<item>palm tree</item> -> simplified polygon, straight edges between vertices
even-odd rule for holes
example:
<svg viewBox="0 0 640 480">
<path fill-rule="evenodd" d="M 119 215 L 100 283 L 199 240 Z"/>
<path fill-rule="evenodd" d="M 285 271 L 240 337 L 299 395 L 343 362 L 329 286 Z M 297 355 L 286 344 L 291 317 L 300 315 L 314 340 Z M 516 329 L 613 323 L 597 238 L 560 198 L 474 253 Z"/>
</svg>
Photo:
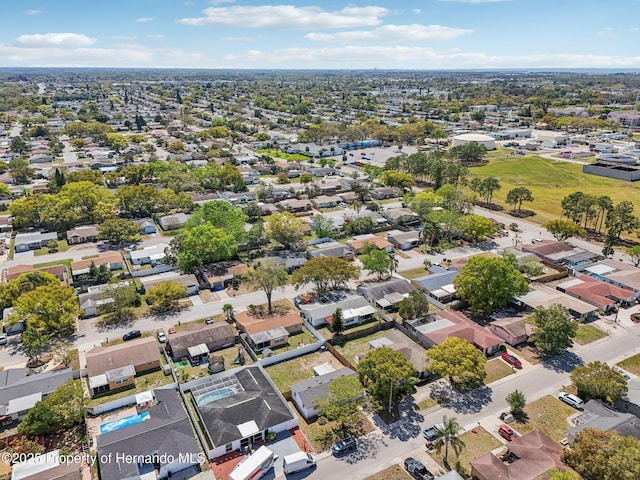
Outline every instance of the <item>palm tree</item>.
<svg viewBox="0 0 640 480">
<path fill-rule="evenodd" d="M 445 451 L 443 460 L 446 467 L 450 469 L 448 462 L 449 444 L 453 448 L 457 455 L 465 446 L 464 442 L 458 437 L 461 428 L 456 418 L 454 417 L 448 419 L 445 415 L 443 418 L 443 428 L 438 428 L 438 438 L 434 446 L 434 447 L 439 454 L 444 445 Z"/>
</svg>

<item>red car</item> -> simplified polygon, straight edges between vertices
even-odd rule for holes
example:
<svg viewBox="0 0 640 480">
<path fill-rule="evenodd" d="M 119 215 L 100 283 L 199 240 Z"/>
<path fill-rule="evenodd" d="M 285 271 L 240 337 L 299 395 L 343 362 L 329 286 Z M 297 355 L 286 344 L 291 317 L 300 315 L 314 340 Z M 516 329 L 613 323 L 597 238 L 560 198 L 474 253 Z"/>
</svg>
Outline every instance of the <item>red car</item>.
<svg viewBox="0 0 640 480">
<path fill-rule="evenodd" d="M 504 438 L 508 441 L 512 441 L 518 439 L 519 437 L 509 426 L 505 425 L 503 425 L 498 429 L 498 433 Z"/>
<path fill-rule="evenodd" d="M 501 356 L 504 361 L 516 368 L 521 369 L 522 365 L 521 361 L 514 356 L 510 354 L 505 352 Z"/>
<path fill-rule="evenodd" d="M 174 327 L 173 326 L 168 328 L 168 332 L 169 334 L 173 334 L 177 332 L 176 331 Z"/>
</svg>

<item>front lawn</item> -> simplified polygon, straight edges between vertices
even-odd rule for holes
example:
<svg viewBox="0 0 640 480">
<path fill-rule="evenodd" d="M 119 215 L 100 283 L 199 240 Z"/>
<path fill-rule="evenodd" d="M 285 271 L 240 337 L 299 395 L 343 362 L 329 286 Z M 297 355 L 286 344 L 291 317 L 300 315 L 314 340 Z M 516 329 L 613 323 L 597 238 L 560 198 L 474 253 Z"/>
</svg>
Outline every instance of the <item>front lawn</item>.
<svg viewBox="0 0 640 480">
<path fill-rule="evenodd" d="M 59 242 L 58 240 L 58 245 L 55 252 L 53 253 L 57 253 L 67 251 L 70 247 L 68 244 L 66 240 L 60 240 Z M 34 256 L 40 256 L 49 254 L 49 248 L 45 246 L 46 247 L 39 248 L 41 249 L 34 250 Z"/>
<path fill-rule="evenodd" d="M 577 412 L 576 410 L 557 399 L 551 396 L 546 396 L 527 404 L 524 410 L 526 414 L 524 423 L 518 418 L 510 424 L 512 428 L 522 435 L 535 429 L 539 429 L 555 441 L 559 441 L 565 437 L 565 433 L 571 426 L 567 420 L 569 416 Z"/>
<path fill-rule="evenodd" d="M 423 277 L 430 274 L 429 273 L 424 267 L 418 267 L 420 268 L 416 268 L 399 272 L 397 273 L 406 279 L 410 280 L 422 277 Z"/>
<path fill-rule="evenodd" d="M 616 365 L 633 374 L 640 376 L 640 354 L 637 354 L 624 360 L 618 363 Z"/>
<path fill-rule="evenodd" d="M 581 345 L 585 345 L 592 342 L 600 339 L 607 336 L 607 334 L 601 330 L 596 327 L 589 325 L 579 325 L 576 335 L 574 338 L 575 342 Z"/>
<path fill-rule="evenodd" d="M 470 461 L 477 457 L 500 447 L 501 443 L 496 437 L 481 427 L 477 427 L 458 436 L 464 443 L 465 447 L 461 449 L 460 455 L 457 455 L 453 448 L 449 448 L 449 464 L 454 470 L 459 463 L 462 471 L 457 470 L 462 474 L 470 472 Z M 444 447 L 440 453 L 433 451 L 429 452 L 436 462 L 445 468 L 443 459 L 444 453 Z"/>
<path fill-rule="evenodd" d="M 57 265 L 65 265 L 67 269 L 68 273 L 69 272 L 71 267 L 70 266 L 72 262 L 72 259 L 66 259 L 62 260 L 47 262 L 36 264 L 34 266 L 35 269 L 47 267 Z"/>
<path fill-rule="evenodd" d="M 484 383 L 487 385 L 499 379 L 507 376 L 513 373 L 513 368 L 500 358 L 497 358 L 490 360 L 485 363 L 485 369 L 487 373 Z"/>
<path fill-rule="evenodd" d="M 429 397 L 417 403 L 417 410 L 419 411 L 427 409 L 437 405 L 438 403 L 436 399 L 435 398 L 431 398 Z"/>
<path fill-rule="evenodd" d="M 366 478 L 365 480 L 405 480 L 413 478 L 399 465 L 394 465 L 381 471 Z"/>
</svg>

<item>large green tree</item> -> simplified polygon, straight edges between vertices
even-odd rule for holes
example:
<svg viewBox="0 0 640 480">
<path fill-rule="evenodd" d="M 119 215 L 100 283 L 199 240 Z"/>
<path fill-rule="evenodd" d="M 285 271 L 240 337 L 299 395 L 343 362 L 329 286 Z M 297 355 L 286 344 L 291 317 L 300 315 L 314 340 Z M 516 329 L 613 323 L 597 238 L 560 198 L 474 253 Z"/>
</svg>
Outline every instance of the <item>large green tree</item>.
<svg viewBox="0 0 640 480">
<path fill-rule="evenodd" d="M 364 268 L 372 274 L 377 274 L 379 281 L 387 274 L 391 275 L 395 269 L 395 264 L 393 256 L 384 250 L 375 248 L 367 253 L 360 256 L 359 258 Z"/>
<path fill-rule="evenodd" d="M 61 285 L 42 285 L 33 290 L 23 294 L 14 301 L 14 313 L 11 317 L 11 321 L 25 321 L 28 328 L 33 328 L 45 334 L 60 335 L 74 331 L 77 317 L 80 311 L 74 289 Z"/>
<path fill-rule="evenodd" d="M 21 338 L 24 354 L 28 357 L 30 361 L 37 361 L 49 344 L 49 340 L 48 335 L 41 333 L 35 328 L 31 327 L 27 327 L 21 336 Z"/>
<path fill-rule="evenodd" d="M 416 371 L 412 364 L 407 361 L 401 352 L 385 347 L 381 347 L 369 351 L 357 365 L 358 373 L 360 380 L 374 398 L 382 404 L 388 404 L 391 410 L 390 403 L 405 396 L 413 390 Z"/>
<path fill-rule="evenodd" d="M 510 407 L 510 411 L 515 415 L 520 414 L 523 410 L 526 404 L 526 398 L 523 392 L 518 390 L 514 390 L 506 396 L 506 400 Z"/>
<path fill-rule="evenodd" d="M 324 397 L 317 400 L 319 415 L 337 423 L 337 428 L 340 433 L 342 438 L 346 436 L 354 434 L 355 427 L 361 417 L 359 414 L 360 407 L 366 404 L 366 398 L 364 389 L 357 376 L 345 376 L 334 379 L 329 383 L 328 394 Z"/>
<path fill-rule="evenodd" d="M 533 340 L 536 346 L 544 356 L 550 356 L 557 355 L 573 345 L 573 339 L 577 333 L 578 323 L 571 316 L 565 307 L 559 304 L 554 304 L 549 307 L 539 307 L 534 310 L 529 317 L 529 321 L 535 326 L 535 331 L 533 335 Z"/>
<path fill-rule="evenodd" d="M 151 303 L 151 312 L 155 314 L 164 314 L 168 312 L 174 311 L 180 308 L 179 300 L 187 295 L 187 287 L 172 281 L 164 281 L 150 288 L 146 293 L 146 300 Z"/>
<path fill-rule="evenodd" d="M 99 313 L 104 314 L 101 321 L 103 325 L 116 325 L 130 323 L 136 319 L 133 307 L 140 302 L 139 296 L 136 290 L 135 286 L 132 282 L 124 283 L 108 284 L 102 295 L 102 299 L 108 301 L 101 306 Z"/>
<path fill-rule="evenodd" d="M 295 216 L 288 212 L 278 212 L 269 216 L 266 221 L 267 225 L 266 236 L 288 248 L 291 248 L 303 240 L 304 234 L 305 220 Z"/>
<path fill-rule="evenodd" d="M 423 317 L 428 314 L 430 305 L 426 297 L 422 291 L 418 290 L 412 290 L 400 303 L 398 313 L 403 320 L 409 320 Z"/>
<path fill-rule="evenodd" d="M 22 421 L 18 426 L 18 431 L 23 434 L 32 436 L 50 434 L 61 428 L 69 428 L 84 421 L 85 409 L 85 400 L 82 385 L 80 380 L 72 380 L 59 387 L 46 398 L 36 404 L 34 408 L 30 410 Z"/>
<path fill-rule="evenodd" d="M 292 278 L 292 284 L 297 288 L 307 284 L 314 284 L 316 292 L 320 295 L 332 290 L 343 288 L 349 280 L 354 280 L 358 278 L 360 273 L 360 269 L 348 261 L 334 257 L 317 257 L 311 259 L 293 273 Z"/>
<path fill-rule="evenodd" d="M 640 478 L 640 441 L 632 436 L 623 436 L 614 430 L 606 431 L 587 428 L 577 434 L 575 444 L 564 452 L 563 460 L 586 480 L 635 480 Z"/>
<path fill-rule="evenodd" d="M 60 284 L 60 280 L 51 274 L 37 270 L 23 273 L 19 277 L 0 286 L 0 309 L 3 310 L 12 306 L 17 298 L 24 294 L 33 290 L 40 286 L 48 285 L 53 286 Z"/>
<path fill-rule="evenodd" d="M 223 229 L 217 228 L 207 222 L 189 229 L 185 232 L 177 237 L 172 244 L 172 250 L 175 250 L 178 267 L 184 272 L 191 272 L 196 268 L 220 261 L 232 258 L 236 253 L 238 249 L 238 245 L 236 240 L 232 234 L 226 233 Z"/>
<path fill-rule="evenodd" d="M 315 235 L 319 238 L 333 238 L 336 234 L 334 225 L 333 221 L 329 218 L 322 215 L 317 214 L 310 218 L 311 222 L 311 228 Z"/>
<path fill-rule="evenodd" d="M 101 239 L 105 240 L 114 245 L 119 245 L 133 241 L 138 239 L 140 235 L 140 226 L 131 220 L 116 217 L 106 219 L 101 223 L 97 227 Z"/>
<path fill-rule="evenodd" d="M 571 237 L 580 237 L 585 235 L 586 233 L 584 229 L 572 221 L 567 219 L 555 219 L 546 222 L 542 225 L 559 241 L 563 241 Z"/>
<path fill-rule="evenodd" d="M 461 227 L 466 238 L 471 242 L 477 242 L 496 233 L 498 229 L 497 225 L 489 219 L 480 215 L 470 214 L 462 217 L 461 220 Z"/>
<path fill-rule="evenodd" d="M 605 363 L 599 361 L 595 361 L 582 366 L 575 368 L 571 374 L 571 379 L 578 389 L 579 396 L 584 399 L 600 399 L 612 404 L 624 397 L 628 389 L 626 380 L 621 374 Z"/>
<path fill-rule="evenodd" d="M 246 283 L 253 287 L 261 288 L 266 293 L 268 308 L 268 313 L 272 314 L 272 294 L 274 289 L 283 287 L 289 282 L 289 276 L 286 267 L 271 260 L 263 260 L 255 263 L 249 269 L 243 276 Z"/>
<path fill-rule="evenodd" d="M 486 358 L 481 351 L 464 339 L 452 336 L 448 338 L 442 343 L 434 346 L 427 350 L 427 357 L 429 361 L 428 370 L 433 373 L 448 378 L 450 383 L 454 386 L 466 389 L 474 388 L 482 384 L 486 376 L 486 372 L 485 368 Z"/>
<path fill-rule="evenodd" d="M 241 209 L 233 206 L 227 202 L 223 201 L 211 201 L 203 204 L 200 208 L 195 211 L 185 225 L 185 228 L 191 228 L 208 222 L 215 227 L 222 229 L 228 233 L 232 234 L 236 240 L 240 240 L 244 235 L 245 216 Z"/>
<path fill-rule="evenodd" d="M 454 280 L 458 296 L 469 303 L 470 307 L 477 311 L 490 313 L 506 305 L 513 295 L 522 295 L 528 292 L 528 285 L 525 279 L 517 269 L 515 260 L 511 255 L 498 258 L 491 258 L 479 256 L 471 257 L 460 273 Z"/>
<path fill-rule="evenodd" d="M 524 187 L 516 187 L 508 192 L 506 198 L 506 203 L 512 205 L 513 205 L 513 211 L 521 211 L 523 202 L 533 202 L 534 198 L 532 192 L 528 188 Z"/>
</svg>

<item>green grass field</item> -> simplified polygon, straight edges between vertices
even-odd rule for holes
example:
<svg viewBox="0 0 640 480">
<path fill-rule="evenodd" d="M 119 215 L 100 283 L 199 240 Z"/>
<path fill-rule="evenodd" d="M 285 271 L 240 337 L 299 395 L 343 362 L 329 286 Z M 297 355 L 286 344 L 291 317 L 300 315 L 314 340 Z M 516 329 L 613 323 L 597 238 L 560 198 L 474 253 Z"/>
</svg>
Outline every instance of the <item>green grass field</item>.
<svg viewBox="0 0 640 480">
<path fill-rule="evenodd" d="M 470 168 L 471 175 L 485 177 L 492 176 L 499 179 L 502 187 L 494 196 L 494 202 L 503 206 L 507 210 L 512 208 L 504 202 L 508 191 L 519 186 L 525 186 L 531 190 L 535 201 L 531 203 L 524 202 L 522 208 L 536 212 L 536 216 L 530 217 L 531 221 L 541 223 L 561 216 L 561 199 L 575 191 L 582 191 L 596 196 L 609 195 L 615 203 L 625 200 L 631 200 L 640 211 L 640 184 L 591 175 L 583 174 L 581 165 L 555 161 L 547 159 L 534 155 L 528 155 L 520 157 L 500 158 L 492 158 L 487 165 Z"/>
</svg>

